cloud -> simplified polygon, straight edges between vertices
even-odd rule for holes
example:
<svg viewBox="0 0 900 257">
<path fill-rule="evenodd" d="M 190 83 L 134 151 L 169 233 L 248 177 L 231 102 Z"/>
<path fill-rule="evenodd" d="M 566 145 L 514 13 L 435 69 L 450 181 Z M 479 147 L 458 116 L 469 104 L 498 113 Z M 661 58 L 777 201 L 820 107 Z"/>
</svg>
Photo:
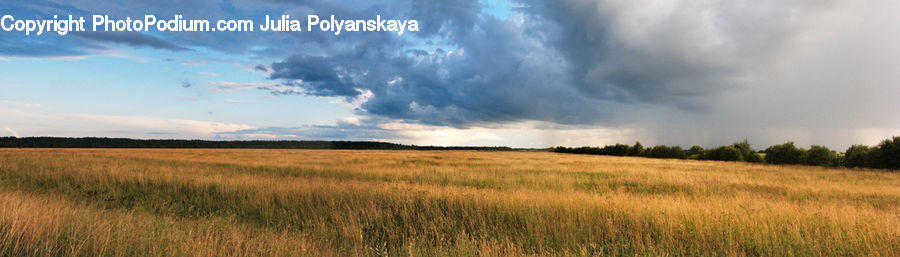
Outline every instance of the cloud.
<svg viewBox="0 0 900 257">
<path fill-rule="evenodd" d="M 222 139 L 269 139 L 292 140 L 311 140 L 360 141 L 386 141 L 397 142 L 400 138 L 395 132 L 377 127 L 373 125 L 366 125 L 358 126 L 350 124 L 340 124 L 336 125 L 307 125 L 295 127 L 271 127 L 239 130 L 235 131 L 218 133 L 215 138 Z"/>
<path fill-rule="evenodd" d="M 41 105 L 37 103 L 31 103 L 15 101 L 1 100 L 0 101 L 0 105 L 5 105 L 15 107 L 21 107 L 30 108 L 41 107 Z"/>
<path fill-rule="evenodd" d="M 585 0 L 537 1 L 521 0 L 508 17 L 501 18 L 482 12 L 482 6 L 468 1 L 412 2 L 406 12 L 424 17 L 422 32 L 413 40 L 367 36 L 344 40 L 361 43 L 354 48 L 319 46 L 327 51 L 297 52 L 271 65 L 270 79 L 298 89 L 289 93 L 355 99 L 363 92 L 373 92 L 359 107 L 356 114 L 428 125 L 462 128 L 531 121 L 611 128 L 646 127 L 641 137 L 660 143 L 721 144 L 753 136 L 767 145 L 783 138 L 753 131 L 786 131 L 799 127 L 808 134 L 827 126 L 848 128 L 814 136 L 821 141 L 836 142 L 859 129 L 900 127 L 900 118 L 883 116 L 883 110 L 900 109 L 900 105 L 887 97 L 898 95 L 896 70 L 882 67 L 898 67 L 900 36 L 876 28 L 898 28 L 898 20 L 886 7 L 899 5 L 894 2 L 863 3 L 843 0 L 815 1 L 804 0 L 739 2 L 703 1 L 603 1 Z M 434 12 L 434 8 L 453 11 Z"/>
<path fill-rule="evenodd" d="M 46 36 L 44 40 L 30 42 L 20 39 L 24 36 L 18 35 L 12 35 L 12 32 L 4 32 L 0 31 L 0 55 L 14 57 L 44 58 L 67 57 L 75 57 L 93 54 L 106 48 L 83 40 L 76 42 L 66 42 L 58 38 L 58 36 Z"/>
<path fill-rule="evenodd" d="M 207 82 L 208 85 L 207 90 L 212 92 L 221 93 L 229 92 L 237 90 L 252 89 L 259 89 L 272 90 L 280 85 L 273 83 L 242 83 L 227 81 L 214 81 L 212 82 Z"/>
<path fill-rule="evenodd" d="M 657 8 L 642 9 L 645 1 L 523 1 L 517 13 L 503 20 L 481 12 L 482 5 L 469 1 L 442 1 L 438 3 L 413 2 L 408 12 L 422 16 L 427 27 L 419 36 L 437 43 L 425 48 L 407 47 L 403 41 L 372 38 L 382 44 L 365 44 L 353 49 L 336 48 L 323 55 L 295 54 L 271 65 L 270 79 L 282 81 L 282 85 L 301 89 L 290 93 L 354 98 L 364 91 L 373 92 L 374 96 L 361 106 L 361 114 L 414 121 L 428 124 L 464 127 L 477 124 L 534 120 L 570 124 L 618 124 L 615 109 L 638 107 L 643 104 L 663 105 L 694 112 L 705 111 L 709 106 L 708 98 L 744 85 L 748 60 L 758 55 L 754 40 L 739 30 L 721 34 L 725 27 L 742 22 L 727 20 L 737 7 L 720 8 L 712 2 L 663 4 Z M 781 37 L 787 33 L 776 30 L 764 32 L 761 37 Z M 789 12 L 774 13 L 774 23 L 782 22 Z M 434 12 L 433 9 L 454 10 L 450 12 Z"/>
<path fill-rule="evenodd" d="M 638 129 L 621 129 L 597 128 L 560 125 L 544 122 L 521 122 L 481 127 L 472 127 L 463 129 L 447 126 L 439 126 L 383 120 L 365 120 L 358 125 L 339 121 L 337 125 L 311 125 L 295 127 L 271 127 L 219 133 L 216 138 L 225 139 L 318 140 L 345 140 L 386 141 L 407 144 L 449 146 L 506 146 L 526 148 L 540 148 L 550 146 L 572 146 L 612 144 L 618 142 L 628 142 L 641 133 Z"/>
<path fill-rule="evenodd" d="M 18 139 L 19 135 L 16 131 L 12 129 L 7 127 L 7 128 L 3 129 L 7 132 L 12 136 L 15 137 L 17 137 Z"/>
<path fill-rule="evenodd" d="M 72 33 L 73 35 L 93 40 L 123 44 L 134 47 L 148 47 L 161 50 L 182 51 L 188 51 L 190 49 L 176 45 L 170 42 L 165 41 L 157 37 L 137 32 L 101 32 L 87 31 L 85 32 Z"/>
<path fill-rule="evenodd" d="M 242 130 L 255 129 L 254 126 L 243 124 L 185 119 L 179 119 L 128 115 L 112 115 L 100 114 L 55 112 L 40 110 L 24 110 L 4 108 L 0 108 L 0 123 L 17 125 L 19 130 L 30 136 L 58 135 L 63 136 L 110 136 L 143 137 L 141 135 L 148 135 L 152 137 L 163 136 L 167 138 L 204 138 L 211 139 L 218 133 Z"/>
<path fill-rule="evenodd" d="M 151 135 L 156 135 L 154 136 L 163 135 L 177 135 L 177 133 L 173 132 L 147 132 L 144 134 Z"/>
<path fill-rule="evenodd" d="M 654 5 L 644 1 L 522 1 L 523 6 L 516 15 L 504 20 L 481 14 L 481 5 L 468 1 L 443 1 L 436 3 L 414 2 L 408 12 L 425 18 L 426 29 L 419 35 L 441 41 L 448 49 L 427 50 L 401 47 L 391 41 L 378 45 L 364 45 L 351 50 L 336 49 L 325 55 L 294 55 L 272 65 L 271 79 L 287 81 L 283 84 L 302 88 L 305 94 L 319 96 L 356 97 L 361 90 L 371 90 L 376 96 L 362 107 L 368 114 L 419 121 L 430 124 L 463 125 L 487 122 L 538 120 L 570 124 L 589 124 L 612 121 L 609 109 L 630 104 L 654 104 L 671 106 L 689 111 L 702 111 L 709 108 L 708 97 L 745 86 L 749 70 L 777 54 L 781 46 L 791 41 L 790 18 L 804 11 L 800 1 L 782 3 L 766 2 L 755 8 L 738 3 L 724 4 L 715 1 L 669 2 Z M 434 12 L 433 9 L 453 10 L 449 12 Z"/>
<path fill-rule="evenodd" d="M 436 125 L 464 126 L 482 123 L 540 120 L 571 124 L 593 123 L 609 119 L 609 112 L 604 108 L 606 99 L 594 99 L 583 96 L 577 89 L 559 83 L 566 74 L 566 64 L 557 51 L 533 39 L 517 20 L 501 20 L 485 16 L 475 31 L 460 30 L 446 37 L 456 39 L 452 50 L 437 49 L 433 51 L 415 50 L 402 50 L 399 45 L 368 45 L 349 50 L 335 50 L 328 56 L 295 55 L 273 64 L 270 79 L 283 81 L 282 85 L 299 88 L 298 92 L 309 95 L 357 98 L 365 91 L 375 94 L 361 105 L 361 114 L 416 121 Z"/>
<path fill-rule="evenodd" d="M 138 116 L 122 116 L 110 115 L 88 114 L 69 114 L 65 116 L 70 119 L 74 118 L 75 120 L 94 123 L 114 125 L 159 131 L 168 131 L 186 134 L 205 135 L 211 135 L 215 133 L 225 132 L 255 128 L 248 125 L 194 120 L 161 118 Z"/>
<path fill-rule="evenodd" d="M 265 66 L 261 64 L 257 64 L 253 69 L 255 71 L 262 72 L 264 73 L 269 72 L 269 69 Z"/>
<path fill-rule="evenodd" d="M 360 119 L 356 117 L 344 117 L 339 120 L 340 123 L 345 124 L 358 126 L 362 125 L 362 123 Z"/>
<path fill-rule="evenodd" d="M 81 32 L 73 31 L 64 36 L 52 32 L 37 36 L 24 36 L 23 32 L 9 31 L 0 31 L 0 55 L 19 57 L 41 58 L 72 57 L 102 54 L 116 49 L 108 43 L 127 45 L 133 47 L 149 47 L 155 49 L 175 51 L 191 50 L 153 35 L 136 32 L 95 32 L 90 29 L 91 25 L 90 15 L 98 13 L 110 13 L 112 8 L 108 4 L 104 6 L 94 6 L 98 3 L 72 1 L 61 3 L 50 1 L 29 1 L 27 2 L 4 2 L 0 8 L 20 19 L 29 18 L 52 18 L 54 14 L 63 17 L 70 15 L 86 18 L 86 31 Z M 139 17 L 145 15 L 132 7 L 125 7 L 128 13 L 134 13 L 133 17 Z"/>
</svg>

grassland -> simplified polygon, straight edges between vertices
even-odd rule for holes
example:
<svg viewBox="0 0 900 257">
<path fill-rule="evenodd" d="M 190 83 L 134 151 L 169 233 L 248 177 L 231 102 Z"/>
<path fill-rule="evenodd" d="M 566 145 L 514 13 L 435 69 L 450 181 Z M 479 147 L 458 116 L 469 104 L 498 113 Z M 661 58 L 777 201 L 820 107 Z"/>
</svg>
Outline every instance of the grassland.
<svg viewBox="0 0 900 257">
<path fill-rule="evenodd" d="M 133 149 L 0 149 L 0 256 L 354 256 L 521 256 L 525 255 L 718 256 L 900 256 L 900 174 L 877 171 L 621 157 L 574 155 L 534 152 L 285 150 Z"/>
</svg>

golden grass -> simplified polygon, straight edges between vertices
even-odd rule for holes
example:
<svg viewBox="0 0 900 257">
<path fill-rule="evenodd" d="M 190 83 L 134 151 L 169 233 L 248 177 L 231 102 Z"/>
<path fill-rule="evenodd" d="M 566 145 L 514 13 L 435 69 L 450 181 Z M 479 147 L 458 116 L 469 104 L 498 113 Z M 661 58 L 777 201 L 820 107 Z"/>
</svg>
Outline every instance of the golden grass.
<svg viewBox="0 0 900 257">
<path fill-rule="evenodd" d="M 407 151 L 171 149 L 0 149 L 0 255 L 89 256 L 176 255 L 363 255 L 382 256 L 481 255 L 766 256 L 832 256 L 837 255 L 900 256 L 900 174 L 877 171 L 736 163 L 557 154 L 542 152 Z"/>
</svg>

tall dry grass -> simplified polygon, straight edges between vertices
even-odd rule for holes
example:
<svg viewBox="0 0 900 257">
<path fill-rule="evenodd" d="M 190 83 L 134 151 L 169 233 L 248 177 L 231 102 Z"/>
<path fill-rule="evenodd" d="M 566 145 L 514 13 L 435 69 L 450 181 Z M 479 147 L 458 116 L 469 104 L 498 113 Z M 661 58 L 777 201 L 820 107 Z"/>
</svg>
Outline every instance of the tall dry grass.
<svg viewBox="0 0 900 257">
<path fill-rule="evenodd" d="M 897 256 L 900 252 L 900 175 L 876 171 L 596 156 L 585 156 L 532 152 L 261 150 L 61 149 L 0 149 L 0 255 L 351 255 L 563 255 L 804 256 L 829 255 Z"/>
</svg>

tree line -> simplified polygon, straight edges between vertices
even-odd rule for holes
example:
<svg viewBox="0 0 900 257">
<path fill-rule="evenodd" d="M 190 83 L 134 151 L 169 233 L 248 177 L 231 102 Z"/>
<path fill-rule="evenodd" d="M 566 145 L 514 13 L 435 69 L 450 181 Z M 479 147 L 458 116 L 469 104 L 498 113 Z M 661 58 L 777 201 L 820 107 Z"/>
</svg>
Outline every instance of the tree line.
<svg viewBox="0 0 900 257">
<path fill-rule="evenodd" d="M 364 149 L 387 150 L 467 150 L 494 151 L 513 150 L 508 147 L 474 147 L 464 146 L 452 147 L 408 145 L 384 142 L 362 141 L 308 141 L 286 140 L 238 140 L 220 141 L 198 140 L 154 139 L 107 138 L 95 137 L 73 138 L 59 137 L 0 137 L 0 147 L 15 148 L 243 148 L 266 149 Z"/>
<path fill-rule="evenodd" d="M 813 145 L 808 149 L 796 147 L 793 142 L 788 142 L 771 146 L 761 151 L 757 151 L 752 148 L 747 140 L 709 149 L 696 145 L 688 149 L 677 146 L 658 145 L 651 147 L 643 147 L 639 141 L 632 145 L 618 144 L 601 147 L 557 147 L 550 149 L 554 152 L 565 153 L 586 154 L 620 156 L 634 156 L 656 158 L 732 161 L 762 163 L 808 165 L 830 167 L 855 167 L 900 170 L 900 135 L 881 141 L 878 145 L 871 147 L 864 145 L 852 145 L 845 152 L 840 153 L 820 145 Z"/>
</svg>

